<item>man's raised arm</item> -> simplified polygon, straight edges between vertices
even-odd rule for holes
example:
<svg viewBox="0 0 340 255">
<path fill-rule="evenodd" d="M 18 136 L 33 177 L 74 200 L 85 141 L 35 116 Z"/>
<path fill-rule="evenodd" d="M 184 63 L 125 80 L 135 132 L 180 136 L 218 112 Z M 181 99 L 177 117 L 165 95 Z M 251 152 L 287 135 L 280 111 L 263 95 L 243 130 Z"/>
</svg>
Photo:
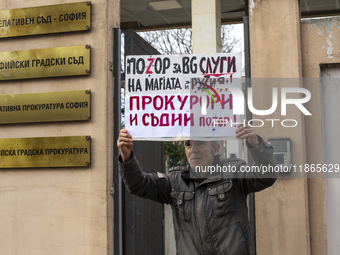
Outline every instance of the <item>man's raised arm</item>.
<svg viewBox="0 0 340 255">
<path fill-rule="evenodd" d="M 121 153 L 122 162 L 124 163 L 128 162 L 131 158 L 132 152 L 131 153 L 133 142 L 132 136 L 130 135 L 126 129 L 122 129 L 120 132 L 119 137 L 117 141 L 117 147 L 120 149 Z"/>
<path fill-rule="evenodd" d="M 130 193 L 138 196 L 144 198 L 150 199 L 157 202 L 167 203 L 171 203 L 170 192 L 171 189 L 169 179 L 165 176 L 160 176 L 155 173 L 147 173 L 143 172 L 139 163 L 135 156 L 134 157 L 132 149 L 133 141 L 132 137 L 125 128 L 120 131 L 119 137 L 117 141 L 117 146 L 121 152 L 118 161 L 119 168 L 120 174 L 127 189 Z M 150 160 L 152 160 L 152 155 L 150 155 Z"/>
<path fill-rule="evenodd" d="M 247 165 L 245 161 L 240 161 L 240 165 L 238 167 L 240 171 L 240 184 L 243 188 L 246 193 L 254 192 L 262 190 L 274 184 L 278 176 L 278 172 L 266 171 L 262 170 L 277 166 L 276 164 L 273 152 L 273 148 L 268 144 L 260 137 L 256 133 L 253 127 L 248 125 L 247 120 L 243 123 L 239 123 L 235 132 L 237 138 L 243 139 L 247 139 L 247 146 L 251 154 L 255 164 L 251 164 Z"/>
</svg>

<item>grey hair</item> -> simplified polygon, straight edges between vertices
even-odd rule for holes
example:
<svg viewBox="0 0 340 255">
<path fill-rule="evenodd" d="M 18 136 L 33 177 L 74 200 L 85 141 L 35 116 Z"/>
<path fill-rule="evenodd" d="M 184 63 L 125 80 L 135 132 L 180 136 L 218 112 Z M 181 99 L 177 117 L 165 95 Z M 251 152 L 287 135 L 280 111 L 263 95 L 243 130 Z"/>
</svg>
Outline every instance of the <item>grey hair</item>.
<svg viewBox="0 0 340 255">
<path fill-rule="evenodd" d="M 216 148 L 219 147 L 221 146 L 219 146 L 219 142 L 217 141 L 211 141 L 211 154 L 213 155 Z M 185 148 L 185 143 L 188 141 L 190 141 L 190 140 L 186 140 L 186 141 L 182 141 L 182 144 Z M 220 149 L 220 147 L 219 150 L 217 156 L 221 156 Z"/>
<path fill-rule="evenodd" d="M 216 148 L 218 148 L 219 150 L 217 156 L 218 156 L 222 155 L 220 154 L 220 150 L 219 142 L 217 141 L 211 141 L 211 154 L 213 155 Z"/>
</svg>

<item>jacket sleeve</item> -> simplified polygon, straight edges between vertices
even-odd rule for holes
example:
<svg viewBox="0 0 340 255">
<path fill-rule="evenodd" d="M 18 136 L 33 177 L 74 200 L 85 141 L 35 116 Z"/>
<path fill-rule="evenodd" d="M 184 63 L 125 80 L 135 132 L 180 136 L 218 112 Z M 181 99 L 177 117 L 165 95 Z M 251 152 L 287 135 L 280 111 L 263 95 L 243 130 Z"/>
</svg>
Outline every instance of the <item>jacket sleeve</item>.
<svg viewBox="0 0 340 255">
<path fill-rule="evenodd" d="M 139 163 L 137 159 L 132 153 L 132 157 L 129 162 L 123 163 L 120 155 L 118 159 L 118 163 L 120 174 L 127 189 L 130 193 L 138 196 L 142 198 L 146 198 L 158 202 L 170 204 L 171 200 L 170 194 L 171 190 L 170 182 L 168 176 L 164 175 L 160 176 L 155 173 L 147 173 L 143 172 Z"/>
<path fill-rule="evenodd" d="M 240 175 L 239 184 L 240 186 L 246 194 L 262 190 L 273 185 L 276 180 L 278 176 L 278 172 L 275 171 L 276 164 L 273 152 L 273 148 L 267 143 L 259 136 L 258 137 L 260 144 L 257 148 L 253 148 L 247 141 L 247 146 L 250 152 L 255 163 L 247 165 L 245 161 L 240 161 L 238 168 L 240 171 Z"/>
</svg>

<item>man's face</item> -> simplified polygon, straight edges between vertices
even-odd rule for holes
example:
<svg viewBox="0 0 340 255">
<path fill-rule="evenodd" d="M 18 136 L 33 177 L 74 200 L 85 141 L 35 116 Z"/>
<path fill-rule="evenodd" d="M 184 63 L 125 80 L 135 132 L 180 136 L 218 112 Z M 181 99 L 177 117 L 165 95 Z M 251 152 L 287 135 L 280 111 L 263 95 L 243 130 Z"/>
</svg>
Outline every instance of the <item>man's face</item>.
<svg viewBox="0 0 340 255">
<path fill-rule="evenodd" d="M 196 166 L 211 166 L 214 160 L 214 157 L 218 155 L 219 150 L 219 146 L 216 146 L 216 148 L 212 149 L 212 142 L 210 141 L 193 141 L 187 140 L 185 143 L 185 147 L 187 159 L 192 169 L 196 170 L 195 169 Z"/>
</svg>

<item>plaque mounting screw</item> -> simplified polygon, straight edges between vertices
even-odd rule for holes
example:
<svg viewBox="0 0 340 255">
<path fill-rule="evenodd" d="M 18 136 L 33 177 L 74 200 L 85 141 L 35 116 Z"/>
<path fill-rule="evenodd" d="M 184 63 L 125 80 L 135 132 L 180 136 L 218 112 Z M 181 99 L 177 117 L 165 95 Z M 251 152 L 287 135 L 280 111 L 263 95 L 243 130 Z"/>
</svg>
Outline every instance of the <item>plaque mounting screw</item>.
<svg viewBox="0 0 340 255">
<path fill-rule="evenodd" d="M 85 164 L 87 167 L 90 166 L 90 162 L 85 162 Z"/>
<path fill-rule="evenodd" d="M 85 138 L 87 141 L 90 140 L 90 136 L 86 136 Z"/>
<path fill-rule="evenodd" d="M 91 72 L 89 70 L 85 70 L 85 73 L 88 74 Z"/>
<path fill-rule="evenodd" d="M 86 28 L 86 30 L 90 30 L 90 26 L 87 25 Z"/>
<path fill-rule="evenodd" d="M 90 94 L 90 90 L 85 90 L 85 94 Z"/>
<path fill-rule="evenodd" d="M 85 48 L 88 49 L 90 48 L 90 45 L 86 45 Z"/>
<path fill-rule="evenodd" d="M 87 0 L 86 5 L 90 5 L 91 3 L 92 2 L 88 1 Z"/>
</svg>

